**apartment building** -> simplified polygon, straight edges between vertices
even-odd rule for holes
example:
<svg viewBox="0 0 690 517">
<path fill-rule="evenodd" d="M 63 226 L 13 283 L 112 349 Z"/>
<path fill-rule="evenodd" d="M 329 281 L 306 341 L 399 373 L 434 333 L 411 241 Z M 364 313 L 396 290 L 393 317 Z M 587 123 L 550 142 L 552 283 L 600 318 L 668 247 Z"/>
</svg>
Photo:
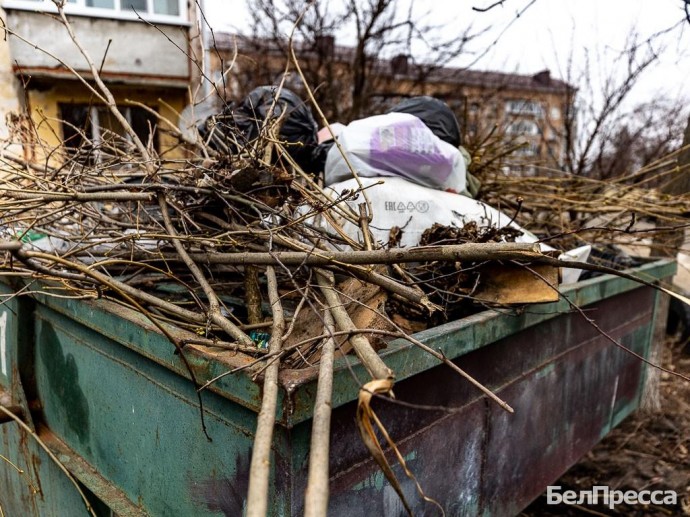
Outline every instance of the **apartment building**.
<svg viewBox="0 0 690 517">
<path fill-rule="evenodd" d="M 5 0 L 0 3 L 8 34 L 0 44 L 0 114 L 7 123 L 0 131 L 0 136 L 5 137 L 16 124 L 18 113 L 28 114 L 32 123 L 30 129 L 24 128 L 24 153 L 28 159 L 42 161 L 62 144 L 72 149 L 87 147 L 101 148 L 108 138 L 127 139 L 122 128 L 103 103 L 86 85 L 94 83 L 87 61 L 58 18 L 55 4 L 49 0 Z M 179 153 L 177 140 L 166 133 L 155 113 L 174 122 L 187 103 L 191 77 L 190 52 L 190 27 L 194 12 L 189 10 L 187 0 L 70 0 L 69 0 L 63 7 L 78 42 L 88 53 L 100 71 L 100 76 L 112 92 L 122 112 L 139 137 L 162 154 Z M 99 153 L 94 152 L 88 159 L 98 161 Z"/>
<path fill-rule="evenodd" d="M 572 110 L 575 88 L 563 81 L 552 77 L 547 69 L 529 75 L 464 69 L 413 63 L 408 56 L 400 55 L 390 59 L 372 58 L 369 63 L 370 70 L 366 109 L 361 115 L 381 113 L 403 98 L 418 95 L 431 95 L 445 100 L 454 110 L 461 124 L 464 142 L 469 146 L 478 146 L 491 135 L 497 136 L 509 154 L 511 169 L 529 173 L 535 165 L 558 168 L 562 166 L 566 144 L 566 124 L 572 124 Z M 282 78 L 288 57 L 286 45 L 281 41 L 253 38 L 227 34 L 216 34 L 213 48 L 209 52 L 211 59 L 211 69 L 218 79 L 225 72 L 224 82 L 228 98 L 239 98 L 255 85 L 278 83 Z M 340 122 L 347 122 L 353 105 L 354 49 L 336 44 L 332 37 L 324 36 L 311 43 L 300 42 L 295 44 L 295 51 L 307 80 L 321 97 L 326 113 Z M 293 72 L 286 77 L 285 85 L 299 92 L 303 86 L 301 77 Z"/>
</svg>

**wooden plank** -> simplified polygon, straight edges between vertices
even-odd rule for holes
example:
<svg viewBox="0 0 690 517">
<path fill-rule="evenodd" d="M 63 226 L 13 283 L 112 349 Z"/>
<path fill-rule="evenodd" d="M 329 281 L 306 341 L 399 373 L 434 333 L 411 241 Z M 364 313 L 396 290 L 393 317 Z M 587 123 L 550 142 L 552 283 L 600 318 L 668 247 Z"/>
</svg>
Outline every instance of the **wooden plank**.
<svg viewBox="0 0 690 517">
<path fill-rule="evenodd" d="M 559 293 L 552 287 L 558 285 L 558 268 L 547 265 L 536 265 L 530 267 L 531 271 L 521 266 L 510 264 L 491 264 L 482 268 L 478 289 L 473 296 L 483 302 L 502 304 L 522 304 L 541 303 L 558 301 Z M 536 276 L 532 271 L 537 272 Z"/>
</svg>

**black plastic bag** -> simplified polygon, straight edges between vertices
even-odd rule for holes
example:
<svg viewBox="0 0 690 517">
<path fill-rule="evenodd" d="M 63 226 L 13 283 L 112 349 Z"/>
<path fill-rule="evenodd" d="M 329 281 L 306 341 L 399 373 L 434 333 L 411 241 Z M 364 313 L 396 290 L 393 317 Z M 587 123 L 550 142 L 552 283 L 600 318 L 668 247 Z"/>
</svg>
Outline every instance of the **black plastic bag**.
<svg viewBox="0 0 690 517">
<path fill-rule="evenodd" d="M 442 140 L 456 147 L 462 144 L 459 123 L 454 113 L 446 103 L 439 99 L 428 96 L 419 96 L 410 98 L 404 100 L 389 110 L 388 113 L 397 112 L 410 114 L 416 116 L 424 122 L 427 127 L 438 137 Z"/>
<path fill-rule="evenodd" d="M 330 139 L 317 145 L 312 155 L 312 160 L 314 171 L 311 172 L 321 172 L 325 170 L 325 166 L 327 159 L 328 154 L 330 150 L 335 144 L 334 139 Z"/>
<path fill-rule="evenodd" d="M 258 138 L 267 118 L 276 119 L 282 115 L 279 137 L 291 157 L 307 172 L 314 172 L 312 156 L 317 144 L 317 126 L 310 109 L 294 92 L 284 88 L 278 92 L 277 86 L 262 86 L 254 89 L 238 104 L 230 104 L 219 114 L 206 121 L 200 131 L 203 138 L 207 140 L 210 146 L 221 153 L 226 152 L 233 154 Z"/>
</svg>

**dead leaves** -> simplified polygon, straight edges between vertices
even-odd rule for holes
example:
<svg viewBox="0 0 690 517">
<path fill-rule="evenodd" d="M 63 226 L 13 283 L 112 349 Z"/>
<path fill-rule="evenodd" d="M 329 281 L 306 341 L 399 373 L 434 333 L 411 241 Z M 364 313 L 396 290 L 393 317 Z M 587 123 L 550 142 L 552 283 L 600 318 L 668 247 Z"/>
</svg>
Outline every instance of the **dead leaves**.
<svg viewBox="0 0 690 517">
<path fill-rule="evenodd" d="M 425 494 L 413 473 L 409 470 L 402 454 L 371 406 L 371 400 L 376 395 L 385 395 L 392 396 L 392 388 L 394 383 L 392 379 L 377 379 L 369 382 L 360 389 L 357 410 L 357 425 L 363 442 L 391 485 L 399 496 L 408 514 L 413 515 L 412 509 L 405 497 L 401 486 L 392 468 L 376 435 L 376 428 L 380 432 L 388 446 L 393 452 L 408 478 L 413 481 L 419 494 L 424 500 L 433 504 L 439 508 L 442 516 L 446 514 L 439 503 Z"/>
</svg>

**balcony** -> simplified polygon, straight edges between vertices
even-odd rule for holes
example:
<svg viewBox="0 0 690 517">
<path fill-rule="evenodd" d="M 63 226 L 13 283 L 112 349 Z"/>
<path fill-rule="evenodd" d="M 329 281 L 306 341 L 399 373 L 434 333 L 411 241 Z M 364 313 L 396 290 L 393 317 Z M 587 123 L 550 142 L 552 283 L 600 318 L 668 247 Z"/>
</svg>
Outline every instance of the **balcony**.
<svg viewBox="0 0 690 517">
<path fill-rule="evenodd" d="M 122 8 L 121 0 L 74 0 L 66 5 L 65 9 L 77 38 L 102 72 L 103 79 L 114 82 L 186 88 L 189 84 L 190 72 L 189 60 L 185 54 L 189 49 L 187 14 L 180 0 L 165 1 L 129 0 L 130 9 Z M 62 25 L 51 13 L 56 13 L 54 3 L 43 0 L 12 0 L 3 3 L 7 25 L 12 33 L 8 39 L 11 59 L 15 73 L 40 78 L 74 78 L 69 67 L 89 78 L 88 65 Z M 131 9 L 139 5 L 140 9 Z"/>
</svg>

